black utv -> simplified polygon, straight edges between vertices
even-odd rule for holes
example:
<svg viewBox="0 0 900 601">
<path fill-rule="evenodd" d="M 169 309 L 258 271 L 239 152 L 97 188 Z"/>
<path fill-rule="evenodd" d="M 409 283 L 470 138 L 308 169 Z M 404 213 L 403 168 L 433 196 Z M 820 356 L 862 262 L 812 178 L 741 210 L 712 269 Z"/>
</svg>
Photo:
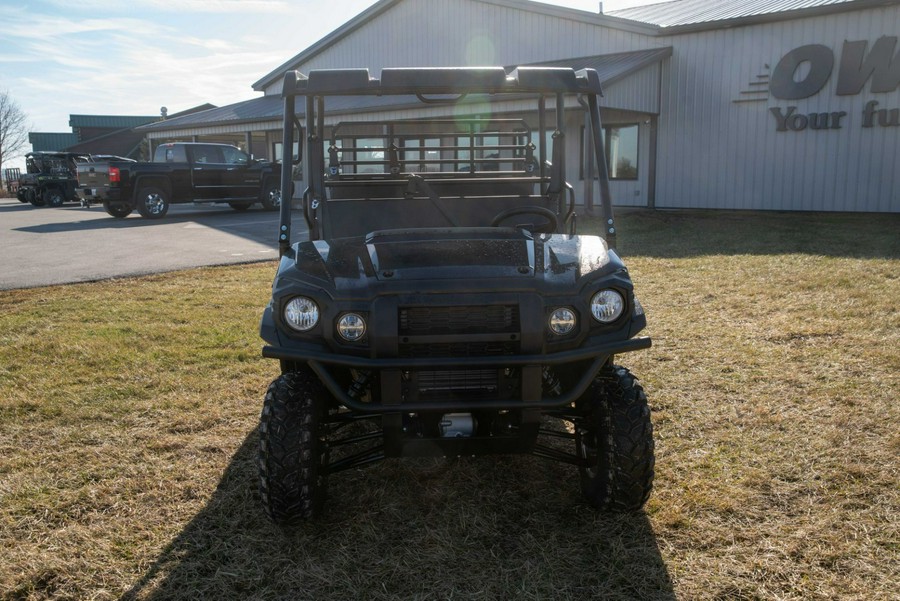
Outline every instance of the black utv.
<svg viewBox="0 0 900 601">
<path fill-rule="evenodd" d="M 26 154 L 26 173 L 19 176 L 17 191 L 17 197 L 19 201 L 38 207 L 46 206 L 57 207 L 68 201 L 79 201 L 76 191 L 77 181 L 75 173 L 77 163 L 90 160 L 88 155 L 78 153 L 35 151 Z"/>
<path fill-rule="evenodd" d="M 600 83 L 596 71 L 553 68 L 519 68 L 510 72 L 499 68 L 384 68 L 377 80 L 366 69 L 287 72 L 284 82 L 284 148 L 292 148 L 298 131 L 307 181 L 302 206 L 311 241 L 291 243 L 291 203 L 282 203 L 279 236 L 281 260 L 261 326 L 264 356 L 280 360 L 281 375 L 269 385 L 261 415 L 259 456 L 260 494 L 266 513 L 277 523 L 288 524 L 316 515 L 323 507 L 329 475 L 390 457 L 457 456 L 526 453 L 578 466 L 584 496 L 598 510 L 639 511 L 650 495 L 654 473 L 654 446 L 647 397 L 631 373 L 615 363 L 616 355 L 650 347 L 650 338 L 637 336 L 647 323 L 627 270 L 617 253 L 599 111 Z M 576 235 L 575 193 L 564 177 L 567 145 L 577 149 L 586 111 L 587 133 L 599 171 L 604 229 L 602 236 Z M 417 110 L 415 119 L 349 122 L 334 116 L 362 107 L 395 112 Z M 280 189 L 291 190 L 292 165 L 284 165 Z"/>
</svg>

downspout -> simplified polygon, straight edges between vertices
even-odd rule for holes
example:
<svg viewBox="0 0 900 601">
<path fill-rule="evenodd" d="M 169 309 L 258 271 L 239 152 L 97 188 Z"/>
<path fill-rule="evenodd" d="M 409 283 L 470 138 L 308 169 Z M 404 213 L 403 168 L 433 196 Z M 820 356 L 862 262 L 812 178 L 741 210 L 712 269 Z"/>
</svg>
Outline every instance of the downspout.
<svg viewBox="0 0 900 601">
<path fill-rule="evenodd" d="M 656 114 L 651 116 L 650 121 L 650 140 L 648 174 L 648 198 L 647 205 L 649 209 L 656 209 L 657 171 L 658 139 L 659 117 L 661 113 L 662 102 L 663 66 L 661 62 L 657 64 L 658 79 L 657 86 L 657 97 Z"/>
</svg>

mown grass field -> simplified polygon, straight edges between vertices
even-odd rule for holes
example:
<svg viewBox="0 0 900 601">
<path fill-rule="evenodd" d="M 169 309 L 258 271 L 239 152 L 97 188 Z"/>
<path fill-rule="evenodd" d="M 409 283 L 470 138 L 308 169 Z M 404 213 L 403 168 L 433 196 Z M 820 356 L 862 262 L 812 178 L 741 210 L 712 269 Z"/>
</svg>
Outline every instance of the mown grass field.
<svg viewBox="0 0 900 601">
<path fill-rule="evenodd" d="M 277 362 L 261 359 L 257 323 L 268 296 L 275 263 L 199 270 L 98 283 L 0 293 L 0 599 L 852 599 L 900 599 L 900 216 L 632 212 L 619 217 L 620 245 L 647 311 L 654 348 L 619 358 L 640 377 L 650 396 L 657 441 L 657 484 L 644 514 L 629 516 L 599 516 L 582 501 L 574 468 L 527 457 L 465 459 L 434 463 L 392 461 L 339 475 L 331 480 L 329 505 L 322 519 L 286 533 L 266 522 L 256 499 L 255 428 L 265 388 L 278 371 Z M 582 233 L 596 225 L 583 219 Z"/>
</svg>

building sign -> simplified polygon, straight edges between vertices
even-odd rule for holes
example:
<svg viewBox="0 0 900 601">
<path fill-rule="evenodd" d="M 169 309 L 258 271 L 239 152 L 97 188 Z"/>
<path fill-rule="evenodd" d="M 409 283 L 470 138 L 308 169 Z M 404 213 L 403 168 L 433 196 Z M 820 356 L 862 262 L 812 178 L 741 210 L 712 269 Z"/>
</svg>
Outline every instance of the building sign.
<svg viewBox="0 0 900 601">
<path fill-rule="evenodd" d="M 844 42 L 837 68 L 835 54 L 828 46 L 817 44 L 804 45 L 790 51 L 781 58 L 772 71 L 768 90 L 773 97 L 784 100 L 796 100 L 808 98 L 818 94 L 837 70 L 837 79 L 835 92 L 836 96 L 852 96 L 860 94 L 868 81 L 870 93 L 890 93 L 900 88 L 900 50 L 895 54 L 898 38 L 894 36 L 880 37 L 869 49 L 867 40 Z M 816 112 L 807 114 L 799 113 L 797 106 L 773 107 L 769 109 L 775 121 L 777 131 L 802 131 L 808 129 L 841 129 L 844 125 L 859 118 L 860 127 L 900 127 L 900 108 L 885 108 L 876 100 L 870 100 L 860 115 L 851 116 L 845 111 Z"/>
</svg>

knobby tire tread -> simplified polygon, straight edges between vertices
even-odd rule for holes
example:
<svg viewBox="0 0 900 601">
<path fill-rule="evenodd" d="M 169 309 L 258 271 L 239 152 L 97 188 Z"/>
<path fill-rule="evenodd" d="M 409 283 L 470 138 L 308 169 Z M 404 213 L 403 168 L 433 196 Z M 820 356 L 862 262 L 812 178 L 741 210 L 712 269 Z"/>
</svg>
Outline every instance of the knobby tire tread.
<svg viewBox="0 0 900 601">
<path fill-rule="evenodd" d="M 653 432 L 648 401 L 642 387 L 627 369 L 614 366 L 599 375 L 592 388 L 591 427 L 597 429 L 599 461 L 597 477 L 591 478 L 582 475 L 583 491 L 592 505 L 601 510 L 615 513 L 639 511 L 651 495 L 655 464 Z"/>
<path fill-rule="evenodd" d="M 272 382 L 267 392 L 259 426 L 260 441 L 259 452 L 259 491 L 265 512 L 276 524 L 290 526 L 317 515 L 323 503 L 325 494 L 325 475 L 321 465 L 322 442 L 319 438 L 322 388 L 315 376 L 307 372 L 285 373 Z"/>
</svg>

